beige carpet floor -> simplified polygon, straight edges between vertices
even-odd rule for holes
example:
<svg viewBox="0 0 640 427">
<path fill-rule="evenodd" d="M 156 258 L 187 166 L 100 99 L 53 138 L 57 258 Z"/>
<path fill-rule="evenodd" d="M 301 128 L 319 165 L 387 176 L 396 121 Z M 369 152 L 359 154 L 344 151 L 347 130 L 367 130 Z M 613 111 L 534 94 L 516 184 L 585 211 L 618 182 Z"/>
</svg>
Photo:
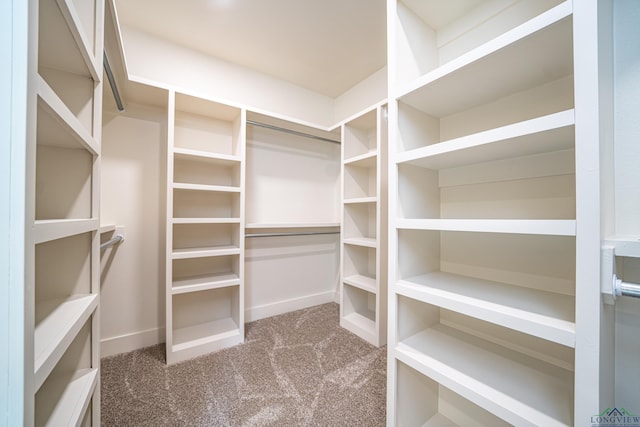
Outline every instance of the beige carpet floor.
<svg viewBox="0 0 640 427">
<path fill-rule="evenodd" d="M 377 348 L 339 327 L 339 305 L 330 303 L 246 324 L 246 338 L 243 344 L 171 366 L 165 365 L 164 344 L 102 359 L 101 409 L 102 426 L 385 426 L 386 370 L 386 347 Z"/>
</svg>

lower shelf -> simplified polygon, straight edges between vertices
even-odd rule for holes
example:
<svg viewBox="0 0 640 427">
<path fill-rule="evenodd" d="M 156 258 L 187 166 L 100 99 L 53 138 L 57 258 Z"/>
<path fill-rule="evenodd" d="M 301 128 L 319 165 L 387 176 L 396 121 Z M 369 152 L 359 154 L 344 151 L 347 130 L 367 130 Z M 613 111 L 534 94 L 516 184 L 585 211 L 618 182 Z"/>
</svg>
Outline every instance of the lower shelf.
<svg viewBox="0 0 640 427">
<path fill-rule="evenodd" d="M 549 426 L 572 425 L 573 393 L 573 374 L 568 371 L 496 345 L 442 324 L 437 324 L 404 340 L 397 345 L 394 352 L 397 359 L 437 382 L 511 423 L 518 425 L 532 424 Z"/>
<path fill-rule="evenodd" d="M 342 317 L 340 320 L 340 326 L 350 331 L 371 343 L 377 341 L 376 326 L 375 320 L 358 313 L 352 313 Z"/>
<path fill-rule="evenodd" d="M 397 360 L 396 364 L 396 391 L 395 396 L 396 402 L 395 421 L 394 425 L 432 427 L 472 426 L 477 427 L 507 427 L 511 425 L 466 399 L 402 363 Z"/>
<path fill-rule="evenodd" d="M 74 426 L 79 425 L 89 405 L 98 380 L 98 369 L 81 369 L 74 374 L 70 380 L 65 376 L 58 378 L 52 378 L 48 380 L 48 387 L 61 393 L 44 397 L 36 396 L 36 415 L 35 426 Z"/>
<path fill-rule="evenodd" d="M 240 279 L 238 273 L 212 273 L 174 280 L 172 284 L 172 294 L 175 295 L 183 293 L 194 292 L 231 286 L 240 285 Z"/>
<path fill-rule="evenodd" d="M 98 302 L 97 294 L 90 295 L 78 295 L 69 297 L 65 299 L 58 299 L 36 304 L 36 325 L 34 333 L 34 364 L 35 388 L 38 390 L 81 328 L 94 311 Z"/>
<path fill-rule="evenodd" d="M 235 321 L 229 318 L 214 321 L 191 326 L 179 329 L 173 331 L 174 343 L 172 347 L 174 352 L 184 350 L 192 347 L 204 345 L 213 342 L 240 335 L 240 331 Z"/>
</svg>

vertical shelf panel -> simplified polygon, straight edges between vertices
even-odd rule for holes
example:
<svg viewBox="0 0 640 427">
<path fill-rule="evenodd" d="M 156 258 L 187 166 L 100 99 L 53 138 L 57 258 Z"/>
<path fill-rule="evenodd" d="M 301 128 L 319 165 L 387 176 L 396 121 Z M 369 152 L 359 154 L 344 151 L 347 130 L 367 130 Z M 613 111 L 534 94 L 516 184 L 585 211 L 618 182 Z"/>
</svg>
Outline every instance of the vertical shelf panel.
<svg viewBox="0 0 640 427">
<path fill-rule="evenodd" d="M 386 106 L 379 106 L 366 111 L 342 126 L 342 182 L 341 271 L 341 326 L 356 334 L 374 345 L 384 345 L 386 341 L 386 258 L 387 249 L 386 240 L 386 161 L 387 145 Z"/>
<path fill-rule="evenodd" d="M 242 342 L 244 338 L 244 200 L 245 174 L 244 157 L 246 112 L 238 108 L 171 91 L 169 95 L 167 182 L 166 323 L 167 363 L 171 364 Z"/>
</svg>

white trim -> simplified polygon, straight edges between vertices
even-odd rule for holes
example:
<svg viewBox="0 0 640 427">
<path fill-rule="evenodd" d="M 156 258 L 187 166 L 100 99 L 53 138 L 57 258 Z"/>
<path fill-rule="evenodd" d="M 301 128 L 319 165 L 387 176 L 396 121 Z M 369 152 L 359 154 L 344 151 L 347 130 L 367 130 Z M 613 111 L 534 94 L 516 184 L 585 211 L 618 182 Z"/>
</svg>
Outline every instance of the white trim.
<svg viewBox="0 0 640 427">
<path fill-rule="evenodd" d="M 0 140 L 9 142 L 0 144 L 0 233 L 3 237 L 0 241 L 0 413 L 0 426 L 24 425 L 25 421 L 25 370 L 24 276 L 25 266 L 25 221 L 26 133 L 28 80 L 28 2 L 14 0 L 0 3 L 0 49 L 9 60 L 0 64 L 0 92 L 8 95 L 0 98 Z"/>
<path fill-rule="evenodd" d="M 165 328 L 152 328 L 142 331 L 135 332 L 108 338 L 102 338 L 100 347 L 101 357 L 106 357 L 122 353 L 133 351 L 142 348 L 162 343 L 165 341 Z"/>
<path fill-rule="evenodd" d="M 337 292 L 333 291 L 324 292 L 286 300 L 265 304 L 259 306 L 251 307 L 245 309 L 245 322 L 250 322 L 278 315 L 318 305 L 337 301 Z"/>
</svg>

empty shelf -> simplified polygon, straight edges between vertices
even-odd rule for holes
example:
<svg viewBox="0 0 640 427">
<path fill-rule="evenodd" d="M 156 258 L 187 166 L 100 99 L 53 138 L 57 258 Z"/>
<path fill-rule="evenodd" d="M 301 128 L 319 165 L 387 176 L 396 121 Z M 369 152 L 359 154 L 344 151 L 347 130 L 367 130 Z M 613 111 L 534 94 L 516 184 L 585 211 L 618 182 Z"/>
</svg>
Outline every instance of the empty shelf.
<svg viewBox="0 0 640 427">
<path fill-rule="evenodd" d="M 230 318 L 226 318 L 218 320 L 204 323 L 182 328 L 173 331 L 173 342 L 172 351 L 176 352 L 188 349 L 194 347 L 223 340 L 230 337 L 239 336 L 240 332 L 238 326 L 234 320 Z"/>
<path fill-rule="evenodd" d="M 41 425 L 54 427 L 59 426 L 78 426 L 81 422 L 90 402 L 94 391 L 98 381 L 98 369 L 83 369 L 76 372 L 70 381 L 66 377 L 58 379 L 54 377 L 53 381 L 59 381 L 66 384 L 63 392 L 49 416 L 47 420 L 41 423 L 38 419 L 35 425 Z"/>
<path fill-rule="evenodd" d="M 182 183 L 174 183 L 173 186 L 174 189 L 184 190 L 199 191 L 222 192 L 233 192 L 240 193 L 240 187 L 231 186 L 211 185 L 198 184 Z"/>
<path fill-rule="evenodd" d="M 573 296 L 564 295 L 453 274 L 436 272 L 402 280 L 396 285 L 396 293 L 418 300 L 503 326 L 571 347 L 575 347 L 575 302 Z"/>
<path fill-rule="evenodd" d="M 175 279 L 172 284 L 172 294 L 177 294 L 207 290 L 231 286 L 236 286 L 240 284 L 240 279 L 238 274 L 234 273 L 213 273 L 185 278 Z"/>
<path fill-rule="evenodd" d="M 94 311 L 98 302 L 97 294 L 90 295 L 76 295 L 65 299 L 53 300 L 36 304 L 36 318 L 43 318 L 35 327 L 34 338 L 34 369 L 36 390 L 40 387 L 82 327 Z"/>
<path fill-rule="evenodd" d="M 376 279 L 368 276 L 362 275 L 351 275 L 353 276 L 348 276 L 343 279 L 343 282 L 349 285 L 359 288 L 363 290 L 374 294 L 377 292 L 377 288 Z"/>
<path fill-rule="evenodd" d="M 377 247 L 377 240 L 373 238 L 368 238 L 363 237 L 359 238 L 345 238 L 344 241 L 345 244 L 360 246 L 375 248 Z"/>
<path fill-rule="evenodd" d="M 549 426 L 572 425 L 573 399 L 573 373 L 521 354 L 492 344 L 444 325 L 436 325 L 404 340 L 394 349 L 398 359 L 455 392 L 513 424 L 529 424 Z"/>
<path fill-rule="evenodd" d="M 236 255 L 240 254 L 240 249 L 236 246 L 228 245 L 230 246 L 201 247 L 197 248 L 192 248 L 174 249 L 172 253 L 172 259 L 181 259 L 196 258 L 214 256 Z"/>
<path fill-rule="evenodd" d="M 98 228 L 98 219 L 61 219 L 59 220 L 37 220 L 34 225 L 35 239 L 35 244 L 37 244 L 59 239 L 97 230 Z"/>
<path fill-rule="evenodd" d="M 445 231 L 483 232 L 496 233 L 526 234 L 543 235 L 572 236 L 576 235 L 576 220 L 531 220 L 497 219 L 397 219 L 397 229 L 405 229 Z"/>
</svg>

